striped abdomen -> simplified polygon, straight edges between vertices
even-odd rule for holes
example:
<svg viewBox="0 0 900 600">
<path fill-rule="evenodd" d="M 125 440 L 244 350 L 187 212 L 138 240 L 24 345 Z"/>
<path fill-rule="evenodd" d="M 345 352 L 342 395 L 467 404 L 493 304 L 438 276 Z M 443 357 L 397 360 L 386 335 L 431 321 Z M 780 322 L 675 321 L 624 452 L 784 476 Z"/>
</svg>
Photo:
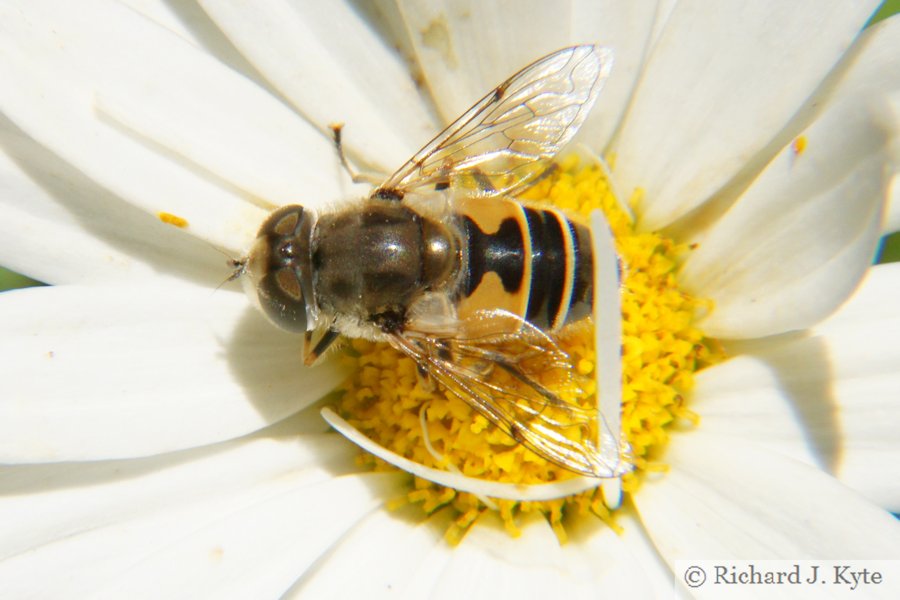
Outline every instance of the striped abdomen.
<svg viewBox="0 0 900 600">
<path fill-rule="evenodd" d="M 545 330 L 556 330 L 567 324 L 584 318 L 591 313 L 593 288 L 592 281 L 593 264 L 589 229 L 568 219 L 562 212 L 554 209 L 529 207 L 510 200 L 500 199 L 483 200 L 463 198 L 456 207 L 462 223 L 463 244 L 467 257 L 467 272 L 462 282 L 459 315 L 464 318 L 481 309 L 504 309 L 521 316 L 534 325 Z"/>
</svg>

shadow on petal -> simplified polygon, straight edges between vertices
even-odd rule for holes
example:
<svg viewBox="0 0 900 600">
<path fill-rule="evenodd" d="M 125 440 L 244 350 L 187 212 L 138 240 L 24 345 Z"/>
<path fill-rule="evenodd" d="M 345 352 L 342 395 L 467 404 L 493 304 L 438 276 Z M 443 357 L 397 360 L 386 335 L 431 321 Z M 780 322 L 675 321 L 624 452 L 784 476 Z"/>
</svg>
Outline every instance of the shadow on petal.
<svg viewBox="0 0 900 600">
<path fill-rule="evenodd" d="M 819 466 L 830 473 L 837 473 L 842 459 L 842 444 L 843 434 L 839 412 L 840 408 L 834 389 L 835 374 L 832 357 L 825 341 L 818 337 L 802 337 L 797 334 L 788 334 L 780 337 L 785 339 L 796 338 L 776 346 L 766 344 L 765 350 L 754 351 L 752 342 L 739 344 L 747 350 L 747 355 L 766 365 L 800 425 L 807 445 Z"/>
<path fill-rule="evenodd" d="M 0 114 L 0 146 L 17 166 L 84 230 L 106 244 L 162 273 L 167 273 L 190 282 L 216 286 L 227 276 L 226 260 L 210 246 L 133 206 L 80 171 L 44 145 L 30 137 L 4 115 Z M 54 248 L 52 252 L 73 261 L 70 248 Z M 45 243 L 52 248 L 54 239 L 47 239 Z"/>
<path fill-rule="evenodd" d="M 257 412 L 270 424 L 280 421 L 308 407 L 332 392 L 346 377 L 346 369 L 336 360 L 326 360 L 314 367 L 303 366 L 303 336 L 282 331 L 267 321 L 260 312 L 248 305 L 229 339 L 223 342 L 227 360 L 236 379 Z"/>
</svg>

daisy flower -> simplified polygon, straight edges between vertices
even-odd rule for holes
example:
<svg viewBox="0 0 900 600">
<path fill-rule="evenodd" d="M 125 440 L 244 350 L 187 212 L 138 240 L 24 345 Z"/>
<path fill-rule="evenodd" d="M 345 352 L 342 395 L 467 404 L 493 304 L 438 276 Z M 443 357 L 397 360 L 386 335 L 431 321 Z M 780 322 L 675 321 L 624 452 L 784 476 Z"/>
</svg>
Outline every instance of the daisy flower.
<svg viewBox="0 0 900 600">
<path fill-rule="evenodd" d="M 860 32 L 878 4 L 872 1 L 742 2 L 445 2 L 322 3 L 131 0 L 9 0 L 0 4 L 0 211 L 0 263 L 52 285 L 0 295 L 3 367 L 0 422 L 0 587 L 8 597 L 278 597 L 534 595 L 659 597 L 672 594 L 679 559 L 900 559 L 900 526 L 889 511 L 900 511 L 900 418 L 899 265 L 870 266 L 881 236 L 900 228 L 896 175 L 900 148 L 900 20 L 890 19 Z M 493 86 L 538 57 L 577 43 L 601 43 L 615 53 L 615 65 L 593 113 L 576 140 L 582 160 L 562 157 L 558 175 L 528 191 L 575 211 L 603 205 L 627 268 L 623 297 L 623 424 L 638 472 L 623 479 L 624 501 L 614 511 L 597 491 L 545 502 L 487 501 L 361 461 L 359 449 L 324 424 L 318 410 L 330 404 L 391 450 L 428 463 L 427 440 L 465 473 L 538 473 L 526 482 L 553 480 L 545 465 L 434 393 L 415 388 L 415 367 L 370 344 L 357 343 L 314 369 L 301 366 L 302 340 L 272 327 L 230 283 L 228 259 L 243 256 L 271 209 L 291 202 L 321 207 L 367 193 L 351 183 L 336 159 L 327 124 L 344 122 L 347 155 L 368 170 L 389 173 Z M 563 342 L 585 376 L 597 367 L 591 346 L 577 336 Z"/>
</svg>

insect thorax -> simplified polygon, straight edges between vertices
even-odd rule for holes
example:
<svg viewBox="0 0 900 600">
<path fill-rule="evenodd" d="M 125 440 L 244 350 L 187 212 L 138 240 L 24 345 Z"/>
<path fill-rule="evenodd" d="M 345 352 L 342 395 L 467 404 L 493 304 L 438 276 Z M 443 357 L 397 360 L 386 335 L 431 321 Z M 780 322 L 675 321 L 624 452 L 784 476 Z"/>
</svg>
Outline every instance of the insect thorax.
<svg viewBox="0 0 900 600">
<path fill-rule="evenodd" d="M 402 330 L 410 306 L 428 292 L 447 292 L 455 287 L 460 270 L 460 256 L 459 235 L 453 226 L 422 215 L 406 205 L 393 201 L 370 199 L 361 205 L 320 218 L 313 237 L 312 261 L 315 293 L 319 307 L 326 313 L 363 323 L 373 323 L 386 332 Z"/>
</svg>

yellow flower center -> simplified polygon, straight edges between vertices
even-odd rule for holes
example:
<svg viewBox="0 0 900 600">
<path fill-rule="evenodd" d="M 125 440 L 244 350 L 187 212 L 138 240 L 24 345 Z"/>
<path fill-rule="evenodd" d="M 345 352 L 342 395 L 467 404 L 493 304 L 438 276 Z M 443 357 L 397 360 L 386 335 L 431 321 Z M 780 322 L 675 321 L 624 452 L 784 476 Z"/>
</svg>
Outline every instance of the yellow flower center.
<svg viewBox="0 0 900 600">
<path fill-rule="evenodd" d="M 692 386 L 695 372 L 715 359 L 702 333 L 693 325 L 695 314 L 709 307 L 677 288 L 676 271 L 687 248 L 657 233 L 636 232 L 627 213 L 620 207 L 602 170 L 595 165 L 580 166 L 577 156 L 562 161 L 555 173 L 529 189 L 521 198 L 528 202 L 553 204 L 573 216 L 585 215 L 598 208 L 605 212 L 624 266 L 622 286 L 623 372 L 622 434 L 631 446 L 635 470 L 622 478 L 625 493 L 636 491 L 644 472 L 666 468 L 657 460 L 668 439 L 667 426 L 679 420 L 697 423 L 697 416 L 685 407 L 685 396 Z M 367 436 L 396 453 L 427 466 L 458 471 L 471 477 L 511 483 L 532 484 L 569 479 L 573 474 L 525 449 L 462 401 L 424 383 L 413 360 L 386 345 L 354 339 L 346 358 L 354 367 L 338 406 L 338 412 Z M 478 497 L 417 478 L 403 501 L 418 504 L 428 514 L 447 506 L 458 515 L 446 538 L 456 543 L 483 510 L 497 509 L 511 535 L 518 534 L 517 521 L 521 514 L 538 511 L 544 514 L 562 541 L 566 538 L 564 519 L 567 514 L 591 512 L 612 525 L 611 518 L 599 489 L 551 501 L 492 500 L 490 508 Z M 559 346 L 567 353 L 576 372 L 587 379 L 581 402 L 595 407 L 593 327 L 586 323 L 566 327 L 558 337 Z M 394 468 L 367 454 L 360 460 L 378 469 Z"/>
</svg>

